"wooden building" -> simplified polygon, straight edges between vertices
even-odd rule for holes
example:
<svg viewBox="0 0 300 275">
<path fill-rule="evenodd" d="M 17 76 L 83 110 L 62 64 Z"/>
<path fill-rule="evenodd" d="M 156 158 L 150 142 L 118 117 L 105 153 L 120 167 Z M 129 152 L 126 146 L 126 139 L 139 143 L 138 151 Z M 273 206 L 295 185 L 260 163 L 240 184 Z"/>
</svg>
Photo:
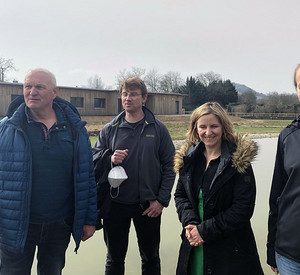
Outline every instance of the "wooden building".
<svg viewBox="0 0 300 275">
<path fill-rule="evenodd" d="M 99 90 L 87 88 L 67 87 L 62 87 L 59 87 L 58 96 L 70 102 L 78 109 L 79 113 L 83 116 L 117 115 L 122 109 L 121 99 L 118 90 Z M 148 93 L 148 98 L 145 105 L 156 115 L 173 115 L 182 113 L 182 101 L 183 95 L 179 94 L 153 93 Z M 1 98 L 0 105 L 0 117 L 5 116 L 8 107 L 12 100 L 18 96 L 23 94 L 23 85 L 18 83 L 0 83 L 0 94 Z"/>
</svg>

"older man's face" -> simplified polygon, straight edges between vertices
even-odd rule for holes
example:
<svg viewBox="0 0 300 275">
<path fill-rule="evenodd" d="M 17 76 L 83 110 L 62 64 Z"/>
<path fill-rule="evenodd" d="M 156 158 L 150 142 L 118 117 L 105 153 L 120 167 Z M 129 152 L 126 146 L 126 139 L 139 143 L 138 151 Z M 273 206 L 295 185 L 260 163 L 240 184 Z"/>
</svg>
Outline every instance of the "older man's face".
<svg viewBox="0 0 300 275">
<path fill-rule="evenodd" d="M 46 73 L 42 72 L 34 71 L 30 71 L 26 76 L 24 82 L 23 93 L 26 105 L 32 110 L 38 112 L 42 112 L 52 109 L 52 105 L 53 101 L 57 94 L 57 88 L 52 85 L 51 79 Z"/>
</svg>

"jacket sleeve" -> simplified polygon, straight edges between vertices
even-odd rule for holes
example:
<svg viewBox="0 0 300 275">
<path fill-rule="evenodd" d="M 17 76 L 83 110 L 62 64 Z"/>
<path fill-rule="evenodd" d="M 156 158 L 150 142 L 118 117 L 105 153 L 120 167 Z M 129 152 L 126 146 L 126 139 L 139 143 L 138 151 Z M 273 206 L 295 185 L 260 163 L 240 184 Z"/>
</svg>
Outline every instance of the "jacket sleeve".
<svg viewBox="0 0 300 275">
<path fill-rule="evenodd" d="M 187 226 L 189 224 L 193 224 L 198 225 L 200 222 L 199 216 L 198 216 L 193 207 L 190 199 L 189 199 L 183 184 L 181 177 L 181 175 L 179 175 L 179 177 L 176 188 L 174 196 L 175 198 L 175 204 L 180 222 L 181 222 L 183 227 Z"/>
<path fill-rule="evenodd" d="M 161 181 L 157 199 L 164 207 L 168 207 L 171 196 L 171 192 L 174 184 L 176 174 L 173 170 L 173 161 L 175 153 L 175 148 L 169 133 L 165 125 L 161 123 L 161 140 L 159 150 L 160 163 L 161 171 Z"/>
<path fill-rule="evenodd" d="M 112 150 L 109 145 L 109 127 L 107 124 L 100 132 L 97 140 L 95 144 L 92 149 L 93 159 L 95 172 L 96 182 L 98 183 L 107 181 L 107 177 L 108 173 L 111 168 L 111 162 Z"/>
<path fill-rule="evenodd" d="M 268 226 L 267 249 L 267 262 L 271 267 L 276 267 L 275 256 L 275 250 L 274 248 L 277 228 L 276 227 L 278 215 L 278 210 L 277 201 L 281 194 L 284 188 L 285 184 L 287 180 L 287 175 L 284 169 L 284 158 L 282 144 L 282 136 L 280 135 L 278 140 L 276 157 L 271 188 L 269 200 L 269 213 Z"/>
<path fill-rule="evenodd" d="M 222 209 L 217 213 L 212 215 L 198 225 L 198 230 L 203 240 L 207 242 L 219 240 L 225 238 L 229 235 L 249 224 L 254 210 L 256 193 L 255 180 L 251 164 L 242 175 L 236 171 L 232 179 L 233 183 L 232 190 L 229 190 L 222 195 L 224 196 L 219 198 L 219 202 L 211 201 L 205 207 L 204 212 L 206 217 L 211 212 L 210 208 L 215 208 L 214 204 L 218 203 Z"/>
<path fill-rule="evenodd" d="M 108 181 L 108 174 L 111 168 L 111 162 L 112 150 L 110 147 L 109 139 L 111 138 L 109 134 L 110 132 L 109 128 L 107 124 L 99 133 L 98 139 L 92 149 L 93 158 L 97 188 L 97 195 L 98 193 L 97 202 L 97 207 L 98 213 L 96 229 L 101 229 L 102 227 L 101 219 L 106 218 L 109 213 L 111 199 L 109 194 L 110 188 Z"/>
<path fill-rule="evenodd" d="M 94 171 L 94 167 L 92 159 L 92 156 L 91 145 L 87 131 L 84 129 L 85 133 L 84 134 L 84 138 L 86 138 L 86 143 L 84 144 L 88 145 L 84 148 L 87 148 L 88 152 L 89 177 L 88 188 L 89 195 L 88 196 L 88 213 L 85 220 L 85 224 L 88 225 L 94 225 L 96 224 L 97 214 L 97 193 L 95 181 Z"/>
</svg>

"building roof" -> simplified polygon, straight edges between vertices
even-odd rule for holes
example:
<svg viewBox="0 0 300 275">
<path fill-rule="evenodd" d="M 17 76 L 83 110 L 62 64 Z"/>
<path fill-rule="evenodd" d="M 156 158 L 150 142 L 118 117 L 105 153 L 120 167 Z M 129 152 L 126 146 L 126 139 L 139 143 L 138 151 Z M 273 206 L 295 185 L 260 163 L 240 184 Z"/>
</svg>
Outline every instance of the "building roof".
<svg viewBox="0 0 300 275">
<path fill-rule="evenodd" d="M 110 92 L 119 92 L 119 90 L 115 89 L 111 90 L 103 89 L 97 89 L 85 87 L 77 87 L 63 86 L 59 86 L 57 87 L 61 89 L 86 90 L 93 91 Z M 23 83 L 19 83 L 5 82 L 0 82 L 0 85 L 13 86 L 23 86 Z M 176 93 L 162 93 L 148 92 L 148 94 L 152 94 L 153 95 L 157 94 L 162 95 L 169 95 L 184 96 L 184 94 Z"/>
</svg>

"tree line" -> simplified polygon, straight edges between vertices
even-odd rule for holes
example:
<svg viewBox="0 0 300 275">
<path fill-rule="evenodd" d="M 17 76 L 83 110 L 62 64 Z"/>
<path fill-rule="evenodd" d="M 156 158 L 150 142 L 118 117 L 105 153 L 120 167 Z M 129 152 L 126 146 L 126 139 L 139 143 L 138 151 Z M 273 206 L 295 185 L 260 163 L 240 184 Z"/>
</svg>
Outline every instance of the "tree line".
<svg viewBox="0 0 300 275">
<path fill-rule="evenodd" d="M 139 77 L 144 80 L 147 87 L 150 92 L 159 93 L 179 93 L 184 95 L 183 100 L 183 108 L 188 111 L 195 109 L 198 106 L 208 101 L 217 101 L 225 107 L 232 103 L 236 103 L 238 100 L 238 94 L 234 86 L 230 80 L 223 80 L 220 74 L 214 72 L 200 73 L 193 77 L 194 76 L 187 77 L 185 81 L 184 81 L 179 72 L 170 71 L 165 74 L 160 74 L 157 69 L 152 69 L 147 72 L 142 68 L 134 67 L 130 70 L 125 69 L 120 71 L 116 78 L 118 85 L 120 84 L 122 80 L 128 77 L 133 76 Z"/>
<path fill-rule="evenodd" d="M 116 84 L 117 88 L 125 78 L 135 76 L 144 80 L 149 92 L 158 93 L 179 93 L 183 95 L 183 108 L 187 111 L 191 111 L 206 102 L 211 101 L 217 101 L 230 112 L 257 113 L 300 113 L 300 105 L 296 94 L 283 94 L 276 92 L 270 93 L 261 98 L 257 98 L 257 93 L 250 89 L 242 93 L 238 93 L 234 85 L 229 79 L 224 80 L 219 73 L 211 72 L 201 73 L 188 77 L 184 80 L 179 72 L 172 71 L 162 74 L 155 68 L 148 70 L 138 67 L 133 67 L 130 69 L 124 69 L 119 72 L 116 77 Z M 0 82 L 6 81 L 7 71 L 16 70 L 13 60 L 0 57 Z M 112 89 L 106 86 L 99 75 L 94 75 L 87 79 L 87 84 L 82 87 L 98 89 Z"/>
<path fill-rule="evenodd" d="M 285 93 L 272 92 L 262 98 L 257 98 L 257 96 L 253 91 L 249 91 L 239 95 L 239 99 L 238 101 L 239 105 L 234 110 L 239 112 L 254 113 L 294 113 L 296 114 L 300 113 L 300 106 L 298 97 L 296 92 L 291 94 Z"/>
<path fill-rule="evenodd" d="M 145 69 L 134 67 L 130 70 L 125 69 L 119 72 L 116 78 L 116 82 L 118 86 L 124 78 L 135 76 L 142 78 L 145 82 L 150 92 L 177 93 L 183 94 L 183 108 L 187 111 L 191 111 L 202 104 L 209 101 L 217 101 L 230 112 L 255 113 L 300 113 L 300 105 L 296 93 L 291 94 L 285 93 L 272 92 L 262 97 L 258 97 L 257 93 L 251 89 L 242 93 L 238 93 L 235 87 L 231 81 L 222 79 L 221 74 L 213 72 L 200 73 L 193 76 L 187 77 L 184 81 L 179 72 L 170 71 L 165 74 L 160 74 L 157 69 L 152 69 L 147 72 Z"/>
</svg>

